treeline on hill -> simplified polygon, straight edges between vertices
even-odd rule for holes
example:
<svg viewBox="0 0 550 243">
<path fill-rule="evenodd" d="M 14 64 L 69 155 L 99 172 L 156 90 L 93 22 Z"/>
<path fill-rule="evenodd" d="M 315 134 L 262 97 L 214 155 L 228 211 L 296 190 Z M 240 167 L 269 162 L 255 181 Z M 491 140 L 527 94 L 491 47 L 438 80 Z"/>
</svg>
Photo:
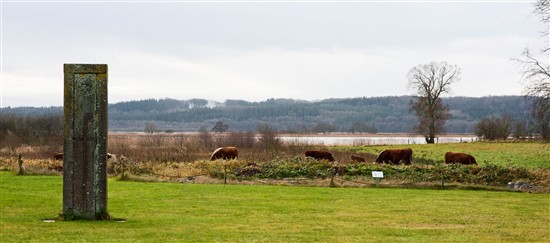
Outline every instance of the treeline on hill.
<svg viewBox="0 0 550 243">
<path fill-rule="evenodd" d="M 258 124 L 268 123 L 278 132 L 296 132 L 300 133 L 319 132 L 365 132 L 369 133 L 384 132 L 410 132 L 413 125 L 417 122 L 417 118 L 409 109 L 410 96 L 401 96 L 397 97 L 385 97 L 333 99 L 329 99 L 318 101 L 309 101 L 289 99 L 270 99 L 260 102 L 251 102 L 240 100 L 226 100 L 223 104 L 200 99 L 186 100 L 182 101 L 170 99 L 150 100 L 123 102 L 111 105 L 109 110 L 110 129 L 120 131 L 142 131 L 146 124 L 153 121 L 160 131 L 170 130 L 177 131 L 197 131 L 202 127 L 211 129 L 217 122 L 221 121 L 228 126 L 229 131 L 255 131 Z M 502 96 L 500 97 L 484 97 L 480 98 L 462 97 L 445 98 L 443 102 L 450 107 L 452 117 L 446 122 L 446 130 L 450 133 L 474 133 L 477 122 L 483 118 L 494 116 L 509 115 L 517 121 L 529 122 L 529 103 L 523 96 Z"/>
<path fill-rule="evenodd" d="M 290 99 L 270 99 L 259 102 L 250 102 L 242 100 L 227 100 L 223 103 L 201 99 L 182 100 L 168 99 L 152 99 L 124 102 L 109 105 L 109 130 L 114 131 L 143 131 L 147 124 L 154 124 L 159 131 L 197 131 L 202 128 L 209 130 L 221 121 L 228 127 L 228 131 L 255 131 L 259 124 L 268 124 L 279 132 L 297 132 L 301 133 L 318 132 L 361 132 L 365 133 L 388 132 L 411 132 L 412 125 L 417 122 L 417 117 L 409 110 L 411 96 L 398 96 L 394 97 L 371 97 L 328 99 L 317 101 L 309 101 Z M 480 98 L 464 97 L 443 98 L 443 102 L 449 106 L 452 115 L 445 125 L 447 133 L 475 133 L 477 123 L 483 118 L 507 115 L 511 117 L 517 122 L 528 124 L 530 120 L 530 102 L 521 96 L 497 96 Z M 3 108 L 0 113 L 28 116 L 62 113 L 61 107 L 40 108 L 20 107 L 22 108 Z"/>
</svg>

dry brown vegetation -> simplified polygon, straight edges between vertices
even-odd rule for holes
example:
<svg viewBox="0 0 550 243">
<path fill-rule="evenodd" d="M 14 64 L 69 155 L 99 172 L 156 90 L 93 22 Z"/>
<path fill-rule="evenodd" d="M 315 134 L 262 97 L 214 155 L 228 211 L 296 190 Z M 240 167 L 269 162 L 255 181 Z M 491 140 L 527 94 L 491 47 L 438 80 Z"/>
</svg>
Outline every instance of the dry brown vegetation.
<svg viewBox="0 0 550 243">
<path fill-rule="evenodd" d="M 116 159 L 108 159 L 108 172 L 110 176 L 120 176 L 121 179 L 147 181 L 169 181 L 187 183 L 228 183 L 251 184 L 339 186 L 372 186 L 377 183 L 370 175 L 373 170 L 382 170 L 388 176 L 381 182 L 381 186 L 424 187 L 444 185 L 505 187 L 509 181 L 524 181 L 537 186 L 537 191 L 547 192 L 550 185 L 550 170 L 491 164 L 485 164 L 479 167 L 457 166 L 449 166 L 429 160 L 425 163 L 417 158 L 412 166 L 377 165 L 372 162 L 376 160 L 376 149 L 361 151 L 344 147 L 317 147 L 304 144 L 284 144 L 275 137 L 262 137 L 262 134 L 246 133 L 196 134 L 111 134 L 108 141 L 110 154 L 116 154 Z M 0 149 L 0 170 L 18 171 L 17 157 L 21 153 L 26 174 L 61 175 L 63 161 L 53 160 L 53 154 L 61 151 L 61 147 L 49 146 L 33 147 L 26 146 L 13 149 Z M 221 161 L 208 161 L 214 148 L 230 145 L 239 147 L 239 160 Z M 310 149 L 319 149 L 331 152 L 336 160 L 336 165 L 325 161 L 317 161 L 305 158 L 304 151 Z M 367 162 L 355 163 L 350 162 L 350 155 L 357 155 L 365 158 Z"/>
<path fill-rule="evenodd" d="M 191 135 L 185 134 L 155 134 L 151 135 L 137 134 L 117 134 L 109 136 L 109 152 L 127 157 L 139 162 L 151 161 L 160 162 L 191 162 L 199 160 L 208 160 L 212 152 L 217 148 L 223 146 L 235 146 L 239 148 L 239 159 L 244 160 L 271 160 L 274 158 L 287 158 L 304 157 L 304 151 L 313 147 L 312 145 L 295 143 L 287 144 L 283 144 L 274 136 L 264 143 L 266 139 L 262 140 L 262 134 L 258 134 L 247 132 L 232 132 L 221 134 L 195 134 Z M 353 154 L 355 154 L 365 158 L 369 161 L 374 161 L 376 155 L 367 153 L 356 153 L 343 151 L 333 150 L 329 148 L 320 148 L 332 152 L 337 161 L 349 161 L 349 157 Z"/>
<path fill-rule="evenodd" d="M 284 144 L 273 134 L 242 132 L 231 132 L 227 133 L 200 133 L 186 134 L 182 133 L 172 134 L 159 133 L 155 134 L 127 133 L 120 133 L 110 134 L 108 140 L 109 153 L 114 154 L 115 158 L 108 160 L 108 172 L 112 175 L 119 175 L 123 169 L 121 164 L 125 163 L 125 170 L 133 169 L 136 175 L 145 172 L 159 177 L 174 178 L 182 178 L 187 176 L 205 174 L 194 162 L 201 164 L 208 160 L 215 149 L 222 146 L 235 146 L 239 148 L 239 163 L 243 163 L 263 161 L 270 161 L 275 159 L 290 160 L 297 158 L 304 158 L 304 151 L 313 148 L 330 151 L 336 160 L 345 163 L 349 162 L 351 154 L 358 155 L 370 161 L 374 161 L 376 156 L 368 153 L 341 151 L 301 144 Z M 62 152 L 62 146 L 23 146 L 12 149 L 7 147 L 0 150 L 0 169 L 18 171 L 17 158 L 20 153 L 24 161 L 24 166 L 28 174 L 59 174 L 62 169 L 62 161 L 53 160 L 53 154 Z"/>
</svg>

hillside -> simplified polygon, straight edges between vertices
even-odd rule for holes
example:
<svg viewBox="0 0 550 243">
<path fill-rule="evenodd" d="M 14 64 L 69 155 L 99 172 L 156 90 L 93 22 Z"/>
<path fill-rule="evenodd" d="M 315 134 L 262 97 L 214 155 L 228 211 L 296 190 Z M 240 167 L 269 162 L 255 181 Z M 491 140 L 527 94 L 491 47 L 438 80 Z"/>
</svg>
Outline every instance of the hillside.
<svg viewBox="0 0 550 243">
<path fill-rule="evenodd" d="M 109 126 L 111 131 L 143 131 L 146 123 L 152 123 L 161 131 L 171 130 L 176 131 L 196 131 L 202 127 L 210 130 L 219 120 L 228 125 L 230 131 L 255 131 L 258 124 L 267 123 L 279 131 L 294 132 L 327 132 L 334 131 L 347 132 L 351 131 L 360 132 L 410 132 L 412 125 L 417 121 L 413 113 L 409 111 L 410 96 L 400 96 L 398 97 L 378 97 L 338 98 L 315 101 L 309 101 L 289 99 L 270 99 L 259 102 L 252 102 L 241 100 L 227 100 L 223 102 L 210 101 L 202 99 L 180 100 L 170 99 L 153 99 L 123 102 L 109 105 Z M 476 98 L 468 97 L 461 97 L 443 98 L 444 102 L 451 109 L 452 117 L 446 124 L 447 133 L 470 133 L 474 131 L 475 124 L 484 117 L 508 114 L 516 120 L 527 123 L 529 116 L 529 104 L 523 96 L 497 96 Z M 36 115 L 57 113 L 61 114 L 63 107 L 34 108 L 30 107 L 21 107 L 17 108 L 4 108 L 0 110 L 3 114 Z"/>
</svg>

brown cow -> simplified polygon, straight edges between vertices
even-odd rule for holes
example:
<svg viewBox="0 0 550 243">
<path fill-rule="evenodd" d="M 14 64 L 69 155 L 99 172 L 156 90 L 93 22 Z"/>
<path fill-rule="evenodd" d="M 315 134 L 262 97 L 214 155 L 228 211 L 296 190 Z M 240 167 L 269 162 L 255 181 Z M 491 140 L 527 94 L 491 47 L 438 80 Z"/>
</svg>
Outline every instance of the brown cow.
<svg viewBox="0 0 550 243">
<path fill-rule="evenodd" d="M 350 157 L 350 161 L 353 162 L 365 162 L 366 160 L 362 157 L 354 155 L 351 155 Z"/>
<path fill-rule="evenodd" d="M 474 157 L 468 154 L 462 153 L 446 152 L 445 155 L 445 162 L 446 164 L 457 163 L 468 165 L 474 164 L 472 165 L 477 165 L 477 163 Z"/>
<path fill-rule="evenodd" d="M 53 156 L 54 160 L 63 160 L 63 153 L 55 153 Z"/>
<path fill-rule="evenodd" d="M 332 162 L 336 161 L 335 160 L 331 153 L 325 151 L 309 150 L 304 152 L 306 153 L 305 154 L 306 158 L 309 157 L 313 158 L 317 160 L 326 160 Z"/>
<path fill-rule="evenodd" d="M 222 160 L 231 159 L 236 159 L 238 156 L 238 149 L 235 147 L 219 147 L 221 148 L 217 148 L 212 154 L 210 160 L 213 161 L 211 160 L 224 159 Z"/>
<path fill-rule="evenodd" d="M 405 163 L 407 165 L 411 164 L 413 150 L 409 148 L 404 148 L 406 149 L 394 149 L 384 150 L 384 151 L 380 153 L 376 160 L 377 163 L 385 163 L 390 162 L 394 164 L 398 164 L 402 159 Z"/>
</svg>

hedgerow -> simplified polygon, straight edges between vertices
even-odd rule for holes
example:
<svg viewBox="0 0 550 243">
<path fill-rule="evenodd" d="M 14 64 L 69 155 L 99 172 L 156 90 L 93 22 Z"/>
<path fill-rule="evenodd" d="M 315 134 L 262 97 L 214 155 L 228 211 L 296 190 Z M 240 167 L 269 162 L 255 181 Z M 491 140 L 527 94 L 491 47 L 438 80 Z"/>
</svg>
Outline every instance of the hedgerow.
<svg viewBox="0 0 550 243">
<path fill-rule="evenodd" d="M 225 161 L 221 160 L 213 161 L 200 160 L 193 162 L 136 162 L 130 161 L 123 166 L 126 174 L 160 177 L 170 180 L 176 180 L 189 177 L 204 176 L 217 179 L 244 180 L 250 180 L 265 179 L 278 180 L 290 178 L 317 179 L 325 179 L 334 177 L 347 178 L 351 179 L 356 178 L 366 180 L 372 179 L 372 171 L 383 171 L 385 180 L 390 180 L 413 182 L 426 182 L 439 184 L 452 183 L 458 183 L 489 186 L 504 186 L 511 182 L 525 182 L 539 186 L 548 187 L 550 183 L 550 171 L 546 169 L 537 169 L 491 164 L 486 164 L 479 166 L 453 164 L 449 165 L 441 163 L 433 165 L 415 164 L 407 166 L 402 165 L 375 164 L 370 162 L 341 164 L 324 161 L 320 161 L 296 157 L 291 159 L 279 158 L 268 160 L 233 160 Z M 43 167 L 46 171 L 53 167 L 45 160 L 28 160 L 23 165 L 28 169 L 34 168 L 35 174 L 45 173 L 37 169 Z M 7 170 L 17 170 L 13 160 L 0 160 L 0 169 Z M 122 173 L 119 169 L 118 176 Z"/>
<path fill-rule="evenodd" d="M 539 176 L 531 170 L 524 168 L 491 164 L 480 166 L 458 165 L 460 164 L 412 165 L 408 166 L 366 163 L 344 164 L 336 164 L 326 161 L 319 161 L 307 159 L 282 159 L 276 158 L 269 161 L 234 161 L 230 162 L 218 161 L 211 162 L 207 161 L 198 162 L 197 166 L 201 167 L 210 177 L 221 179 L 225 177 L 232 179 L 247 180 L 264 179 L 302 178 L 313 179 L 325 179 L 333 176 L 372 178 L 372 171 L 384 171 L 384 178 L 388 180 L 401 180 L 415 182 L 454 183 L 460 183 L 493 186 L 503 186 L 512 181 L 537 182 Z"/>
</svg>

